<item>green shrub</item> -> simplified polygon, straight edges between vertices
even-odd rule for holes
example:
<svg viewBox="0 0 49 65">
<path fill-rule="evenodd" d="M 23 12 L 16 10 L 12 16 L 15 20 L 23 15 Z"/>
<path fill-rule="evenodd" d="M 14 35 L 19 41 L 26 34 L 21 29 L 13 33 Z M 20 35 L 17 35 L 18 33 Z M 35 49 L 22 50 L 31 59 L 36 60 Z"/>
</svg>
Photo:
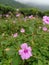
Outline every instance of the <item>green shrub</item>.
<svg viewBox="0 0 49 65">
<path fill-rule="evenodd" d="M 34 8 L 29 8 L 31 9 L 28 8 L 24 9 L 26 8 L 22 8 L 21 7 L 20 12 L 26 16 L 33 15 L 34 16 L 38 15 L 36 16 L 43 17 L 45 15 L 44 12 L 41 11 L 41 10 Z"/>
<path fill-rule="evenodd" d="M 11 6 L 0 5 L 0 14 L 5 14 L 9 12 L 13 12 L 12 13 L 16 11 L 15 8 L 9 7 Z"/>
<path fill-rule="evenodd" d="M 48 11 L 44 11 L 45 15 L 49 16 L 49 9 Z"/>
<path fill-rule="evenodd" d="M 49 65 L 49 32 L 45 31 L 42 30 L 43 25 L 44 26 L 41 18 L 37 18 L 30 20 L 29 20 L 25 22 L 24 23 L 23 16 L 19 21 L 19 19 L 15 17 L 14 19 L 13 17 L 11 18 L 7 19 L 9 18 L 2 19 L 4 18 L 0 19 L 0 65 Z M 23 61 L 19 55 L 18 51 L 20 50 L 20 47 L 22 43 L 27 43 L 30 47 L 31 45 L 32 50 L 32 54 L 33 56 L 27 60 L 25 60 Z M 25 29 L 25 33 L 21 33 L 20 31 L 22 27 L 23 28 Z M 13 34 L 17 33 L 18 33 L 18 36 L 14 38 L 13 35 Z M 49 31 L 49 25 L 46 25 L 48 29 Z M 15 23 L 12 22 L 15 21 Z M 41 28 L 39 28 L 40 26 Z"/>
</svg>

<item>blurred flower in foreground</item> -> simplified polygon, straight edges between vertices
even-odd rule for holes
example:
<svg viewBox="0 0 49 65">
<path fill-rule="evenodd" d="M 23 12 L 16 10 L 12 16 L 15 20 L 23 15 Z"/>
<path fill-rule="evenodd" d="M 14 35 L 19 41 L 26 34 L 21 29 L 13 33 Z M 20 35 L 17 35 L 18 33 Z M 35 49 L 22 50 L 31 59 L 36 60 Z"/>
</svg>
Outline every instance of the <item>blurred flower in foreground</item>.
<svg viewBox="0 0 49 65">
<path fill-rule="evenodd" d="M 26 44 L 28 43 L 24 43 L 21 45 L 21 49 L 19 51 L 19 55 L 21 56 L 22 60 L 28 59 L 32 56 L 32 52 L 30 51 L 32 51 L 31 47 Z"/>
<path fill-rule="evenodd" d="M 7 13 L 6 15 L 7 19 L 9 16 Z"/>
<path fill-rule="evenodd" d="M 47 28 L 45 27 L 41 28 L 44 30 L 42 31 L 47 31 Z"/>
<path fill-rule="evenodd" d="M 47 24 L 49 24 L 49 17 L 47 16 L 43 16 L 43 22 Z"/>
<path fill-rule="evenodd" d="M 25 29 L 21 28 L 20 32 L 23 33 L 25 32 Z"/>
<path fill-rule="evenodd" d="M 32 19 L 33 17 L 33 15 L 29 16 L 29 19 Z"/>
<path fill-rule="evenodd" d="M 20 15 L 21 14 L 16 14 L 16 17 L 19 17 Z"/>
<path fill-rule="evenodd" d="M 14 36 L 12 37 L 17 37 L 18 35 L 18 33 L 16 33 L 12 35 Z"/>
</svg>

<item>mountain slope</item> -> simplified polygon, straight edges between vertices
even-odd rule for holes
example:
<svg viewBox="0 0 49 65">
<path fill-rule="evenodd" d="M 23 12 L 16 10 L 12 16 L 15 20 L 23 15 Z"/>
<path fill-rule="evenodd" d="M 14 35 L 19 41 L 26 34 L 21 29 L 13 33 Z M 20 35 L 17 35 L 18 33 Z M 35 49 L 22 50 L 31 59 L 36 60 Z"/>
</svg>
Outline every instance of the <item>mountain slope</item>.
<svg viewBox="0 0 49 65">
<path fill-rule="evenodd" d="M 9 5 L 10 6 L 19 8 L 24 7 L 24 8 L 27 7 L 28 7 L 28 6 L 18 2 L 13 0 L 0 0 L 0 4 Z"/>
</svg>

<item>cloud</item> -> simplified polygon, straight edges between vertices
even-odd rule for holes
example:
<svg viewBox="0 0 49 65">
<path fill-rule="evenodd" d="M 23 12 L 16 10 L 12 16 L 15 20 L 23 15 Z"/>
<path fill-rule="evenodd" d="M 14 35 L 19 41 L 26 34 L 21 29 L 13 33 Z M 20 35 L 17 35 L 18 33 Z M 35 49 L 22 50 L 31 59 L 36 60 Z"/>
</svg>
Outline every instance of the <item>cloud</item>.
<svg viewBox="0 0 49 65">
<path fill-rule="evenodd" d="M 28 3 L 28 2 L 36 4 L 47 5 L 49 5 L 49 0 L 15 0 L 20 2 L 23 3 Z"/>
</svg>

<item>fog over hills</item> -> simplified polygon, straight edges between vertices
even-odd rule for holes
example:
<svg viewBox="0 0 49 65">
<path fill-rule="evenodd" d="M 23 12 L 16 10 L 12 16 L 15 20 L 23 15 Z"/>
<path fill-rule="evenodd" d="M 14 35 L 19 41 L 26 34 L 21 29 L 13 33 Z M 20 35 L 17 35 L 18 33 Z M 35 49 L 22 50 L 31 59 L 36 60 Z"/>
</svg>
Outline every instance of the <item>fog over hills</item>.
<svg viewBox="0 0 49 65">
<path fill-rule="evenodd" d="M 38 8 L 44 10 L 49 10 L 49 0 L 14 0 L 17 1 L 21 3 L 27 4 L 28 6 Z"/>
<path fill-rule="evenodd" d="M 49 0 L 0 0 L 0 4 L 3 4 L 8 5 L 13 7 L 22 8 L 32 8 L 33 7 L 38 8 L 42 10 L 49 10 Z"/>
<path fill-rule="evenodd" d="M 32 3 L 28 3 L 26 4 L 32 7 L 38 8 L 42 10 L 49 10 L 49 5 L 44 5 Z"/>
<path fill-rule="evenodd" d="M 28 6 L 24 4 L 19 2 L 20 1 L 10 0 L 0 0 L 0 4 L 6 5 L 7 6 L 11 6 L 17 8 L 24 8 L 28 7 Z"/>
</svg>

